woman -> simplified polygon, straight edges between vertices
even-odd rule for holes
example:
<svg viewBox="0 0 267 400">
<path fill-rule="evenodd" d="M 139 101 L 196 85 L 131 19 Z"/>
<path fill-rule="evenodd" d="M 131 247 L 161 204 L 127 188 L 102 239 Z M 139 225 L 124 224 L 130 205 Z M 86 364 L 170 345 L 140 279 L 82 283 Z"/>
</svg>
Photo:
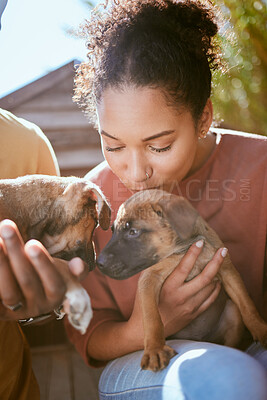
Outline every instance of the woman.
<svg viewBox="0 0 267 400">
<path fill-rule="evenodd" d="M 210 3 L 187 1 L 149 1 L 121 1 L 96 14 L 84 27 L 83 32 L 87 39 L 88 61 L 81 64 L 76 79 L 76 92 L 75 97 L 98 127 L 106 161 L 86 176 L 99 185 L 111 203 L 114 218 L 119 205 L 136 191 L 152 188 L 159 188 L 187 197 L 200 213 L 220 235 L 228 249 L 219 249 L 204 271 L 189 284 L 184 281 L 201 251 L 201 243 L 193 245 L 179 266 L 163 285 L 159 306 L 167 337 L 178 331 L 211 305 L 221 288 L 212 281 L 228 250 L 234 263 L 241 273 L 256 304 L 261 310 L 266 228 L 266 216 L 262 191 L 266 161 L 266 141 L 260 137 L 231 134 L 219 135 L 210 130 L 213 114 L 210 97 L 211 87 L 211 70 L 220 67 L 220 56 L 215 37 L 218 29 Z M 104 365 L 107 361 L 116 359 L 107 366 L 100 381 L 100 398 L 199 399 L 244 398 L 263 399 L 267 394 L 266 373 L 255 360 L 242 353 L 228 348 L 185 341 L 173 341 L 172 346 L 179 352 L 168 368 L 158 374 L 140 370 L 141 352 L 135 352 L 143 347 L 143 332 L 139 301 L 136 291 L 139 274 L 124 281 L 113 281 L 96 270 L 88 276 L 85 285 L 92 299 L 94 310 L 94 317 L 86 335 L 82 338 L 68 327 L 70 337 L 86 360 L 95 366 Z M 98 231 L 95 236 L 96 248 L 101 251 L 111 235 Z M 253 230 L 252 226 L 255 219 L 259 223 Z"/>
<path fill-rule="evenodd" d="M 115 2 L 102 12 L 98 9 L 83 29 L 88 41 L 88 62 L 81 65 L 76 78 L 76 98 L 98 126 L 106 162 L 86 175 L 100 186 L 110 201 L 114 218 L 119 205 L 136 191 L 156 187 L 185 196 L 217 232 L 227 247 L 219 250 L 201 274 L 189 283 L 184 282 L 201 250 L 201 243 L 194 244 L 176 269 L 166 281 L 161 292 L 159 306 L 166 338 L 181 329 L 213 303 L 221 288 L 212 281 L 218 271 L 227 250 L 244 279 L 250 293 L 258 307 L 262 311 L 264 263 L 266 228 L 266 197 L 263 192 L 266 157 L 266 140 L 252 135 L 221 134 L 210 128 L 213 116 L 211 98 L 211 70 L 220 67 L 219 50 L 216 45 L 215 36 L 218 30 L 210 3 L 187 1 L 180 2 L 147 0 Z M 267 396 L 266 367 L 266 352 L 259 346 L 249 350 L 254 359 L 243 352 L 212 344 L 187 341 L 171 341 L 178 354 L 167 368 L 157 373 L 140 370 L 143 342 L 143 331 L 139 300 L 135 293 L 140 274 L 124 281 L 111 280 L 96 270 L 83 282 L 92 299 L 94 317 L 86 334 L 82 336 L 67 326 L 69 336 L 86 361 L 95 366 L 107 365 L 102 375 L 99 388 L 101 399 L 228 399 L 250 398 L 262 400 Z M 99 253 L 110 237 L 111 233 L 104 234 L 99 230 L 95 236 L 96 247 Z M 41 257 L 30 258 L 33 264 L 49 265 L 41 246 L 36 247 Z"/>
</svg>

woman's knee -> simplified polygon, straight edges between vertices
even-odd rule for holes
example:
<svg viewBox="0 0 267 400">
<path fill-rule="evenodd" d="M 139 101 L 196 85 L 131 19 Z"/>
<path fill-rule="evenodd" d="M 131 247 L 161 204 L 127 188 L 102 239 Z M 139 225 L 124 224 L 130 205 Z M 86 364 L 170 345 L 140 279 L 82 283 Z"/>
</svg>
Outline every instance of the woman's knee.
<svg viewBox="0 0 267 400">
<path fill-rule="evenodd" d="M 234 400 L 244 398 L 256 400 L 265 400 L 267 396 L 267 379 L 266 372 L 258 362 L 251 357 L 239 351 L 229 348 L 208 343 L 175 340 L 168 343 L 175 348 L 178 354 L 171 361 L 168 367 L 157 373 L 141 370 L 140 365 L 142 351 L 136 352 L 117 359 L 107 365 L 101 377 L 99 387 L 100 399 L 120 399 L 179 400 L 183 399 L 194 400 Z"/>
</svg>

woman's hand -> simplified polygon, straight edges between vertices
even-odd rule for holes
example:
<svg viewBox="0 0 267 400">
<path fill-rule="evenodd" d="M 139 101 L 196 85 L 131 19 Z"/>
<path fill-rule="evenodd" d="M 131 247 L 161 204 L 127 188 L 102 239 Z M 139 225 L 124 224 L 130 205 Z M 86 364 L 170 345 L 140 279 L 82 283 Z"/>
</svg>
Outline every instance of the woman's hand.
<svg viewBox="0 0 267 400">
<path fill-rule="evenodd" d="M 161 291 L 159 303 L 159 308 L 161 316 L 165 329 L 165 336 L 167 337 L 177 332 L 185 327 L 194 319 L 204 311 L 214 302 L 220 291 L 221 285 L 219 281 L 213 281 L 218 272 L 228 250 L 222 248 L 218 250 L 212 259 L 198 276 L 186 283 L 185 280 L 191 271 L 203 248 L 193 244 L 174 271 L 170 275 L 166 280 Z"/>
<path fill-rule="evenodd" d="M 47 313 L 61 305 L 66 291 L 66 286 L 63 278 L 60 272 L 60 268 L 69 267 L 70 271 L 79 278 L 83 278 L 86 270 L 85 264 L 80 259 L 76 258 L 68 262 L 58 259 L 53 259 L 48 253 L 42 244 L 34 239 L 24 244 L 17 227 L 12 221 L 6 220 L 1 222 L 0 227 L 0 319 L 9 320 L 17 320 L 37 316 L 41 314 Z"/>
</svg>

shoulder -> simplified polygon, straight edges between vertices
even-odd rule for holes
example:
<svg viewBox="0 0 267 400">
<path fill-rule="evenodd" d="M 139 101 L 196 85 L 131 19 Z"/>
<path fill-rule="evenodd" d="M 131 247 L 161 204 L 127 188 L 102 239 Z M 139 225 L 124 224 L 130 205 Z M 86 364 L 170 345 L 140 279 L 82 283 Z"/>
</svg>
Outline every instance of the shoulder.
<svg viewBox="0 0 267 400">
<path fill-rule="evenodd" d="M 249 171 L 250 170 L 255 170 L 265 165 L 267 161 L 267 137 L 259 135 L 223 129 L 213 129 L 218 136 L 219 142 L 216 158 L 225 165 L 228 161 L 231 166 L 237 170 L 242 169 Z"/>
<path fill-rule="evenodd" d="M 256 153 L 261 153 L 266 156 L 267 142 L 267 137 L 265 136 L 243 132 L 217 128 L 213 128 L 212 130 L 217 133 L 220 137 L 224 147 L 227 147 L 233 151 L 241 150 L 251 154 L 252 156 Z"/>
<path fill-rule="evenodd" d="M 33 123 L 26 120 L 18 117 L 8 111 L 4 110 L 0 108 L 0 123 L 1 141 L 7 142 L 11 147 L 13 143 L 19 143 L 30 144 L 33 146 L 38 146 L 43 143 L 49 145 L 50 147 L 50 143 L 47 138 L 39 127 Z"/>
<path fill-rule="evenodd" d="M 106 197 L 110 199 L 112 193 L 112 189 L 118 182 L 119 181 L 117 177 L 112 171 L 105 160 L 98 165 L 87 173 L 84 178 L 89 180 L 91 181 L 100 187 Z"/>
<path fill-rule="evenodd" d="M 14 138 L 20 138 L 23 134 L 24 139 L 31 138 L 33 139 L 40 135 L 41 130 L 34 124 L 21 118 L 17 117 L 10 112 L 2 109 L 0 109 L 0 127 L 1 133 L 6 132 L 9 134 L 9 139 Z"/>
<path fill-rule="evenodd" d="M 113 174 L 106 161 L 103 161 L 87 173 L 84 177 L 84 178 L 89 180 L 99 185 L 102 181 L 105 181 L 111 178 Z"/>
<path fill-rule="evenodd" d="M 101 188 L 105 190 L 109 190 L 115 185 L 113 184 L 117 184 L 120 182 L 119 178 L 115 175 L 109 166 L 107 162 L 108 161 L 103 161 L 87 173 L 84 178 L 89 180 L 101 187 Z"/>
<path fill-rule="evenodd" d="M 85 175 L 85 179 L 87 179 L 99 186 L 103 193 L 110 203 L 113 210 L 117 211 L 119 207 L 125 200 L 131 196 L 131 194 L 128 190 L 115 174 L 111 170 L 106 161 L 104 161 L 97 166 Z"/>
<path fill-rule="evenodd" d="M 25 174 L 43 173 L 52 175 L 59 174 L 59 170 L 54 151 L 48 139 L 39 127 L 33 123 L 25 120 L 16 116 L 10 112 L 0 108 L 0 137 L 1 159 L 1 171 L 5 178 L 6 174 L 9 177 L 14 175 L 14 177 Z"/>
</svg>

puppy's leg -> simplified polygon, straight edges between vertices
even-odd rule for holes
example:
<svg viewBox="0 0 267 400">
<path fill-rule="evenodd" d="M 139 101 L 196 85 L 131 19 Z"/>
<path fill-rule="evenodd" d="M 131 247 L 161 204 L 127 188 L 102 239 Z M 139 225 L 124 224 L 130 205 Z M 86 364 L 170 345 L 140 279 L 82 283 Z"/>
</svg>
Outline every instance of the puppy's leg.
<svg viewBox="0 0 267 400">
<path fill-rule="evenodd" d="M 231 347 L 236 347 L 240 342 L 244 330 L 244 326 L 242 318 L 239 310 L 235 303 L 229 298 L 227 301 L 219 322 L 215 332 L 214 331 L 209 339 L 212 343 L 222 344 Z"/>
<path fill-rule="evenodd" d="M 68 316 L 68 318 L 72 326 L 73 326 L 83 334 L 85 333 L 93 314 L 91 306 L 91 302 L 88 294 L 84 288 L 79 284 L 72 284 L 68 286 L 68 289 L 65 295 L 65 299 L 63 303 L 63 307 L 64 311 Z"/>
<path fill-rule="evenodd" d="M 138 283 L 138 289 L 140 297 L 143 318 L 144 334 L 144 354 L 141 361 L 141 368 L 156 371 L 163 369 L 168 365 L 171 358 L 176 354 L 175 350 L 165 344 L 165 339 L 163 323 L 162 323 L 158 309 L 158 306 L 160 291 L 163 284 L 166 279 L 177 266 L 184 255 L 172 255 L 157 264 L 149 268 L 142 273 Z"/>
<path fill-rule="evenodd" d="M 228 299 L 224 312 L 225 319 L 224 320 L 224 324 L 222 328 L 224 339 L 224 345 L 231 347 L 236 347 L 239 343 L 242 336 L 244 330 L 244 326 L 241 314 L 237 306 L 233 303 L 231 299 Z"/>
<path fill-rule="evenodd" d="M 83 334 L 85 333 L 88 326 L 92 317 L 92 311 L 90 297 L 86 291 L 78 281 L 71 273 L 68 268 L 65 261 L 62 261 L 62 263 L 58 264 L 57 267 L 63 277 L 67 287 L 67 290 L 65 294 L 65 298 L 63 302 L 63 308 L 58 311 L 55 310 L 59 318 L 63 318 L 66 313 L 72 326 L 78 330 Z"/>
<path fill-rule="evenodd" d="M 251 333 L 255 341 L 260 341 L 261 344 L 266 347 L 267 345 L 267 323 L 262 319 L 248 293 L 240 275 L 231 262 L 230 258 L 228 255 L 220 268 L 219 275 L 221 278 L 224 287 L 229 296 L 232 300 L 237 306 L 241 314 L 244 323 Z"/>
</svg>

